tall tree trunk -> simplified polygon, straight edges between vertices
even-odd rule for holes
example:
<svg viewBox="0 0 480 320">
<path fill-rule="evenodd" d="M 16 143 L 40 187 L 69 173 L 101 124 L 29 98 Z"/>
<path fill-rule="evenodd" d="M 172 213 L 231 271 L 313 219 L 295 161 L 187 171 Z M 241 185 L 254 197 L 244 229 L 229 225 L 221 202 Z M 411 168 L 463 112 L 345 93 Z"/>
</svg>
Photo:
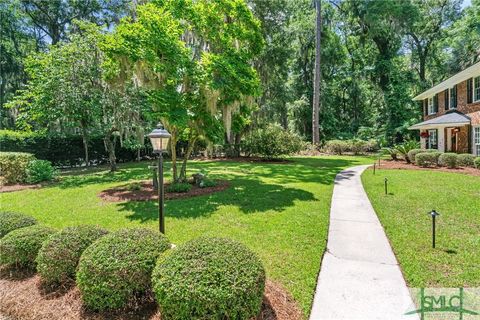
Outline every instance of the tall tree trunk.
<svg viewBox="0 0 480 320">
<path fill-rule="evenodd" d="M 187 162 L 190 156 L 193 151 L 197 138 L 196 135 L 195 137 L 191 137 L 189 141 L 186 153 L 185 152 L 184 157 L 182 165 L 180 172 L 179 180 L 180 182 L 184 182 L 188 179 L 186 179 L 186 174 Z"/>
<path fill-rule="evenodd" d="M 312 117 L 312 143 L 316 145 L 320 143 L 319 134 L 319 123 L 320 101 L 320 95 L 321 73 L 320 65 L 321 49 L 321 0 L 315 0 L 316 14 L 316 45 L 315 62 L 314 85 L 314 89 Z"/>
<path fill-rule="evenodd" d="M 177 142 L 177 135 L 175 130 L 171 130 L 170 133 L 171 133 L 170 144 L 171 155 L 172 167 L 172 171 L 173 181 L 176 182 L 178 181 L 177 162 L 176 146 Z"/>
<path fill-rule="evenodd" d="M 88 168 L 89 165 L 89 152 L 88 139 L 88 135 L 86 126 L 82 121 L 81 126 L 81 132 L 83 145 L 85 158 L 85 163 Z"/>
<path fill-rule="evenodd" d="M 113 133 L 109 132 L 104 139 L 105 144 L 108 154 L 109 157 L 110 171 L 113 172 L 117 170 L 116 160 L 115 151 L 115 144 L 113 140 L 112 142 L 112 134 Z"/>
</svg>

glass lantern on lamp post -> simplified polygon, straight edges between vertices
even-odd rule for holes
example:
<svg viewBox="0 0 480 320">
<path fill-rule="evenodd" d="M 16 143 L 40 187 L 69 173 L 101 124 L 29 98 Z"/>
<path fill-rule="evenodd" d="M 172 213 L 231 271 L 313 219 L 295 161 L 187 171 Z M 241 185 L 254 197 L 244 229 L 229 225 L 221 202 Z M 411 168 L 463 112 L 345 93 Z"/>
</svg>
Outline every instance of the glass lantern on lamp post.
<svg viewBox="0 0 480 320">
<path fill-rule="evenodd" d="M 158 124 L 156 129 L 153 130 L 148 136 L 150 139 L 153 148 L 153 152 L 159 154 L 158 161 L 158 180 L 159 178 L 158 187 L 158 193 L 159 215 L 159 231 L 163 234 L 165 234 L 164 209 L 164 194 L 163 171 L 163 154 L 167 149 L 170 137 L 171 137 L 170 133 L 160 124 Z"/>
</svg>

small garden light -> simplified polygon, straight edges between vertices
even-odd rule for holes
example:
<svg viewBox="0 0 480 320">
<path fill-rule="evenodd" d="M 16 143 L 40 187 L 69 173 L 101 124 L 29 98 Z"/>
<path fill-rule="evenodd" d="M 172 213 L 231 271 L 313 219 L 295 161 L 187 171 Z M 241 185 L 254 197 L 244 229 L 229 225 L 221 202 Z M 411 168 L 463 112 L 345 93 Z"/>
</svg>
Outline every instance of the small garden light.
<svg viewBox="0 0 480 320">
<path fill-rule="evenodd" d="M 148 136 L 150 139 L 153 149 L 153 151 L 159 155 L 158 162 L 158 177 L 159 181 L 158 184 L 159 218 L 159 229 L 161 233 L 165 234 L 164 209 L 164 194 L 163 171 L 163 157 L 162 153 L 167 150 L 169 140 L 171 136 L 169 132 L 165 129 L 164 129 L 162 124 L 158 124 L 156 129 L 153 130 Z"/>
<path fill-rule="evenodd" d="M 432 248 L 435 248 L 435 246 L 436 224 L 435 225 L 436 216 L 437 216 L 441 215 L 434 210 L 432 210 L 429 214 L 431 215 L 432 219 Z"/>
<path fill-rule="evenodd" d="M 374 163 L 373 166 L 373 173 L 375 176 L 376 172 L 376 163 Z"/>
<path fill-rule="evenodd" d="M 385 191 L 385 195 L 389 194 L 388 193 L 388 178 L 385 178 L 384 181 Z"/>
</svg>

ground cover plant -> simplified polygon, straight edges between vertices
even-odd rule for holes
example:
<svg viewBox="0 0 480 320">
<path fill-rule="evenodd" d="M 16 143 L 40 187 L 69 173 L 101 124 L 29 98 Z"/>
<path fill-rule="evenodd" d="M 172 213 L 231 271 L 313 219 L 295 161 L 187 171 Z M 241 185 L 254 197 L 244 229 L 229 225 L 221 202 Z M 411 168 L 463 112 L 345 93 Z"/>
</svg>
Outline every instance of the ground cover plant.
<svg viewBox="0 0 480 320">
<path fill-rule="evenodd" d="M 379 170 L 374 176 L 371 170 L 367 170 L 361 177 L 370 200 L 384 228 L 399 262 L 408 285 L 412 287 L 480 287 L 480 253 L 479 249 L 480 218 L 479 214 L 480 200 L 480 178 L 461 174 L 415 170 Z M 436 249 L 432 249 L 431 238 L 431 218 L 428 213 L 433 209 L 441 214 L 437 219 L 437 232 Z M 387 197 L 384 193 L 384 177 L 388 177 L 390 193 Z"/>
<path fill-rule="evenodd" d="M 326 157 L 293 158 L 291 162 L 273 163 L 218 161 L 193 161 L 188 175 L 205 170 L 211 179 L 228 180 L 231 186 L 222 192 L 180 200 L 166 200 L 166 235 L 172 242 L 178 245 L 200 236 L 218 236 L 231 238 L 239 241 L 258 254 L 266 269 L 267 277 L 279 283 L 287 289 L 300 304 L 304 313 L 308 315 L 326 242 L 330 204 L 334 177 L 341 170 L 348 167 L 373 162 L 372 158 L 330 156 Z M 58 182 L 36 190 L 26 190 L 10 193 L 0 193 L 0 200 L 5 210 L 21 211 L 36 218 L 40 223 L 58 228 L 83 224 L 93 224 L 111 230 L 127 227 L 141 226 L 154 229 L 158 228 L 158 209 L 156 201 L 112 203 L 103 201 L 97 196 L 101 191 L 131 182 L 151 179 L 151 172 L 148 168 L 149 162 L 122 164 L 118 173 L 109 173 L 107 168 L 74 170 L 61 174 Z M 168 161 L 165 169 L 167 182 L 171 180 Z"/>
</svg>

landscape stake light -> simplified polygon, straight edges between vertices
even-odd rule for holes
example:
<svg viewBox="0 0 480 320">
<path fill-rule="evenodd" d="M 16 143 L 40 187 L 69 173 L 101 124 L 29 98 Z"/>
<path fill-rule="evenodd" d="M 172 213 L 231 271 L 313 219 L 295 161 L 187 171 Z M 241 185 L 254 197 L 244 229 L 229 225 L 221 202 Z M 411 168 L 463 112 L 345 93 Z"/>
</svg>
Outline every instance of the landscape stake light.
<svg viewBox="0 0 480 320">
<path fill-rule="evenodd" d="M 162 153 L 166 151 L 168 146 L 169 140 L 171 136 L 169 132 L 163 128 L 163 124 L 158 124 L 156 129 L 153 130 L 148 136 L 150 139 L 153 148 L 153 152 L 159 154 L 158 161 L 158 193 L 159 215 L 159 231 L 165 235 L 164 209 L 164 194 L 163 171 L 163 155 Z"/>
<path fill-rule="evenodd" d="M 435 244 L 436 228 L 435 219 L 436 221 L 436 216 L 437 216 L 441 215 L 434 210 L 432 210 L 429 214 L 431 215 L 432 219 L 432 248 L 435 248 Z"/>
<path fill-rule="evenodd" d="M 373 173 L 375 176 L 376 172 L 376 163 L 374 163 L 373 166 Z"/>
<path fill-rule="evenodd" d="M 388 193 L 388 180 L 386 177 L 384 181 L 385 191 L 385 195 L 389 194 Z"/>
</svg>

